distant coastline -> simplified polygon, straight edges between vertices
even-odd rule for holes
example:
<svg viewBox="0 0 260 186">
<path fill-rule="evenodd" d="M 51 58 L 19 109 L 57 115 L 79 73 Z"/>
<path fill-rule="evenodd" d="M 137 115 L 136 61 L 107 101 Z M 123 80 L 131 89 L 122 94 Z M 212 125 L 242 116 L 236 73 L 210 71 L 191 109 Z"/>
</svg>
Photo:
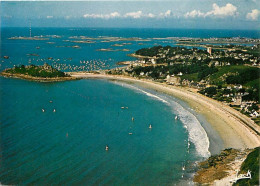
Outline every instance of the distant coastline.
<svg viewBox="0 0 260 186">
<path fill-rule="evenodd" d="M 212 155 L 220 153 L 218 145 L 221 143 L 221 150 L 229 148 L 240 149 L 242 153 L 247 151 L 247 148 L 251 149 L 260 145 L 260 126 L 255 124 L 253 120 L 237 111 L 233 108 L 229 107 L 227 102 L 220 102 L 200 94 L 190 86 L 175 86 L 167 84 L 164 78 L 152 80 L 149 77 L 151 71 L 140 71 L 136 77 L 132 74 L 126 75 L 107 75 L 112 73 L 106 73 L 106 70 L 101 70 L 109 67 L 102 63 L 101 68 L 94 68 L 96 61 L 90 63 L 88 59 L 85 59 L 85 56 L 92 55 L 91 50 L 85 50 L 81 54 L 73 56 L 73 61 L 80 61 L 80 66 L 73 68 L 67 59 L 72 59 L 71 56 L 65 56 L 66 59 L 55 59 L 55 56 L 42 59 L 44 61 L 50 60 L 55 66 L 55 68 L 65 71 L 69 70 L 74 72 L 65 73 L 65 77 L 37 77 L 26 74 L 2 72 L 0 76 L 23 79 L 31 81 L 42 82 L 54 82 L 75 80 L 87 78 L 100 79 L 107 79 L 113 81 L 120 81 L 127 83 L 135 84 L 150 89 L 170 95 L 184 101 L 193 114 L 197 116 L 196 114 L 204 116 L 207 122 L 203 127 L 207 125 L 214 129 L 212 133 L 206 133 L 211 140 L 209 150 Z M 71 46 L 63 45 L 59 44 L 61 41 L 57 40 L 57 45 L 55 50 L 60 51 L 63 55 L 64 51 L 61 49 L 66 47 L 66 51 L 72 48 L 78 48 L 77 51 L 78 52 L 88 45 L 83 45 L 83 43 L 93 43 L 89 41 L 83 41 L 83 39 L 88 39 L 95 40 L 96 43 L 123 41 L 127 41 L 127 38 L 111 37 L 102 36 L 102 32 L 101 36 L 90 38 L 84 38 L 84 36 L 75 36 L 67 38 L 69 39 L 82 39 L 80 40 L 61 40 L 65 42 L 79 43 L 79 45 Z M 177 38 L 168 38 L 166 30 L 158 35 L 165 35 L 165 38 L 161 38 L 146 31 L 151 38 L 150 41 L 158 40 L 155 46 L 161 39 L 165 43 L 174 43 L 174 45 L 204 47 L 209 47 L 214 50 L 218 49 L 233 50 L 226 45 L 219 49 L 219 45 L 211 46 L 212 43 L 203 43 L 190 41 L 186 42 L 178 43 Z M 135 54 L 128 54 L 129 57 L 139 58 L 135 61 L 142 66 L 155 67 L 167 66 L 167 63 L 163 63 L 153 64 L 152 61 L 160 58 L 155 55 L 149 56 Z M 121 47 L 128 44 L 115 44 L 105 47 L 101 46 L 96 48 L 97 53 L 106 52 L 129 51 L 125 49 L 112 49 L 108 47 Z M 35 61 L 41 58 L 39 54 L 43 54 L 39 51 L 45 47 L 39 45 L 36 48 L 38 52 L 26 55 L 34 59 L 28 64 L 42 64 Z M 235 175 L 235 170 L 240 168 L 242 161 L 232 160 L 231 163 L 224 162 L 224 166 L 234 164 L 233 170 L 229 173 L 231 177 Z M 120 61 L 116 65 L 123 65 L 136 66 L 134 61 L 121 61 L 126 59 L 119 59 L 114 61 Z M 15 39 L 30 40 L 46 40 L 39 37 L 34 38 L 28 37 L 17 38 Z M 8 56 L 4 56 L 5 65 L 9 61 L 11 62 L 13 56 L 8 53 L 5 55 L 10 55 L 10 61 Z M 121 69 L 128 71 L 127 67 L 112 66 L 111 68 L 117 69 Z M 210 37 L 211 32 L 209 35 L 199 35 L 199 38 Z M 114 56 L 110 59 L 105 61 L 108 63 L 113 62 Z M 48 36 L 48 39 L 56 38 L 61 36 Z M 224 185 L 231 179 L 227 179 L 220 185 Z M 10 64 L 2 67 L 13 67 L 14 64 Z M 215 132 L 217 134 L 214 139 L 211 134 Z M 88 67 L 92 67 L 88 70 L 80 67 Z M 169 75 L 169 81 L 175 79 Z M 56 42 L 45 42 L 48 44 L 54 44 Z M 183 64 L 178 61 L 172 64 Z M 97 56 L 93 55 L 93 59 L 101 55 L 97 54 Z M 178 81 L 178 75 L 176 71 L 175 76 Z M 217 64 L 216 60 L 211 62 Z M 142 38 L 135 40 L 142 41 Z M 13 42 L 11 38 L 8 42 Z M 73 54 L 73 52 L 68 52 L 68 54 Z M 218 138 L 221 141 L 214 140 Z M 183 39 L 181 35 L 179 39 Z M 145 43 L 137 43 L 139 45 Z M 135 41 L 130 39 L 129 41 Z M 86 72 L 80 72 L 81 70 Z M 182 70 L 178 72 L 184 72 Z M 185 76 L 179 75 L 186 78 Z"/>
</svg>

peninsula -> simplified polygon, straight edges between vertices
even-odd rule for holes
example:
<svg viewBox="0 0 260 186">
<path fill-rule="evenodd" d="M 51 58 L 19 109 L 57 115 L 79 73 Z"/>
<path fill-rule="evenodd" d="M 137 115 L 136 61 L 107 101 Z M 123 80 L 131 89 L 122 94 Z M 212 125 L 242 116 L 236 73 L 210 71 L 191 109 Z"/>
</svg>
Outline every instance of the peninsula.
<svg viewBox="0 0 260 186">
<path fill-rule="evenodd" d="M 7 77 L 11 77 L 18 78 L 35 81 L 48 82 L 58 81 L 75 80 L 79 79 L 81 78 L 73 77 L 72 77 L 64 72 L 60 71 L 45 63 L 44 65 L 40 66 L 31 65 L 25 66 L 26 65 L 16 66 L 12 68 L 6 69 L 2 72 L 1 73 L 2 76 Z"/>
</svg>

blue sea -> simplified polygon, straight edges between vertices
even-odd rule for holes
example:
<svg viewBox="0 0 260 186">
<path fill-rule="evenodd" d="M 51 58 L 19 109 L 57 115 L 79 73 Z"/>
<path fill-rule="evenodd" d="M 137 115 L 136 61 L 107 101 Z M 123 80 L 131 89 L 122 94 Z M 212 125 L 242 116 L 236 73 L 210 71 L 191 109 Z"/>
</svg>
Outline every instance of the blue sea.
<svg viewBox="0 0 260 186">
<path fill-rule="evenodd" d="M 158 92 L 141 87 L 140 85 L 102 79 L 86 79 L 75 81 L 44 83 L 0 77 L 0 105 L 1 143 L 0 180 L 1 184 L 16 185 L 32 184 L 37 185 L 171 185 L 191 182 L 197 162 L 209 157 L 210 137 L 204 128 L 205 119 L 180 100 Z M 21 64 L 30 64 L 41 65 L 46 62 L 66 71 L 79 71 L 83 69 L 93 70 L 113 68 L 117 67 L 116 61 L 135 60 L 127 55 L 141 48 L 157 45 L 175 45 L 174 41 L 164 38 L 169 37 L 259 37 L 259 31 L 200 30 L 142 29 L 65 28 L 32 28 L 32 36 L 42 36 L 50 39 L 41 41 L 29 40 L 11 40 L 7 38 L 18 36 L 29 36 L 28 28 L 1 28 L 1 70 Z M 144 39 L 143 41 L 123 41 L 101 42 L 104 37 L 120 37 L 127 38 L 136 37 Z M 82 36 L 94 38 L 95 43 L 75 43 L 69 42 L 74 37 Z M 111 48 L 116 50 L 111 52 L 97 51 L 102 48 Z M 115 44 L 123 44 L 123 46 L 111 46 Z M 122 48 L 130 51 L 117 51 Z M 80 48 L 71 48 L 76 44 Z M 3 56 L 10 56 L 4 60 Z M 109 150 L 104 149 L 108 146 Z"/>
</svg>

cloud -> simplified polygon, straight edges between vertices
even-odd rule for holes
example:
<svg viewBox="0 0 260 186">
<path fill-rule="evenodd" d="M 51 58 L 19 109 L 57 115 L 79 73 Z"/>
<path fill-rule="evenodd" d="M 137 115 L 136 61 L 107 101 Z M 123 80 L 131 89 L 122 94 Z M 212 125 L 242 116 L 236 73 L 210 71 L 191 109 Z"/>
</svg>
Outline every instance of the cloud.
<svg viewBox="0 0 260 186">
<path fill-rule="evenodd" d="M 246 15 L 246 18 L 250 20 L 258 20 L 258 16 L 260 15 L 260 11 L 256 9 L 254 9 Z"/>
<path fill-rule="evenodd" d="M 183 16 L 188 17 L 193 17 L 191 18 L 198 17 L 203 17 L 206 15 L 198 10 L 194 10 L 190 12 L 188 12 Z"/>
<path fill-rule="evenodd" d="M 53 18 L 53 16 L 46 16 L 47 19 L 49 19 Z"/>
<path fill-rule="evenodd" d="M 172 15 L 171 10 L 168 10 L 164 13 L 160 13 L 159 16 L 162 17 L 170 17 Z"/>
<path fill-rule="evenodd" d="M 142 11 L 138 11 L 136 12 L 130 12 L 125 14 L 124 17 L 127 17 L 136 18 L 134 19 L 139 18 L 142 16 L 143 16 L 143 15 Z"/>
<path fill-rule="evenodd" d="M 172 16 L 172 14 L 171 10 L 167 10 L 166 12 L 162 13 L 160 13 L 156 15 L 152 13 L 150 13 L 146 14 L 141 11 L 132 12 L 128 13 L 125 14 L 124 17 L 128 17 L 135 18 L 135 19 L 144 17 L 149 18 L 164 18 Z"/>
<path fill-rule="evenodd" d="M 109 14 L 86 14 L 82 16 L 85 18 L 97 18 L 108 19 L 113 18 L 120 17 L 120 14 L 117 12 L 113 12 Z"/>
<path fill-rule="evenodd" d="M 219 7 L 215 2 L 212 6 L 213 8 L 212 10 L 205 13 L 200 11 L 201 10 L 194 10 L 190 12 L 188 12 L 184 15 L 186 18 L 191 17 L 193 18 L 198 17 L 205 17 L 209 16 L 220 17 L 234 16 L 238 15 L 237 8 L 237 7 L 229 3 L 228 2 L 225 6 Z"/>
<path fill-rule="evenodd" d="M 213 10 L 209 12 L 206 13 L 206 17 L 208 15 L 213 15 L 221 17 L 231 16 L 235 16 L 237 13 L 237 7 L 229 3 L 228 3 L 224 6 L 223 7 L 219 7 L 215 2 L 213 5 Z"/>
<path fill-rule="evenodd" d="M 150 13 L 147 15 L 147 17 L 152 18 L 156 17 L 154 14 Z"/>
<path fill-rule="evenodd" d="M 130 12 L 126 13 L 122 15 L 120 13 L 116 12 L 111 13 L 107 14 L 86 14 L 82 16 L 85 18 L 98 18 L 102 19 L 119 18 L 132 18 L 136 19 L 143 18 L 165 18 L 173 16 L 173 15 L 170 9 L 165 12 L 157 14 L 149 13 L 143 13 L 143 12 L 139 10 L 140 11 Z"/>
</svg>

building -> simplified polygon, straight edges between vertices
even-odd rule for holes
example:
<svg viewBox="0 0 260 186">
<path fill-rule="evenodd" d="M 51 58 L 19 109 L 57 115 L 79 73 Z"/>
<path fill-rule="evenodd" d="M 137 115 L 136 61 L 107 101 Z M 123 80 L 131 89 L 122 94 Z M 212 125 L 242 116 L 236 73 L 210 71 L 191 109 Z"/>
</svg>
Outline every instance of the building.
<svg viewBox="0 0 260 186">
<path fill-rule="evenodd" d="M 152 64 L 156 64 L 156 60 L 153 58 L 150 60 Z"/>
<path fill-rule="evenodd" d="M 180 85 L 181 83 L 181 78 L 179 77 L 167 75 L 166 80 L 167 83 L 174 85 Z"/>
<path fill-rule="evenodd" d="M 212 52 L 212 47 L 207 47 L 207 51 L 211 56 Z"/>
</svg>

